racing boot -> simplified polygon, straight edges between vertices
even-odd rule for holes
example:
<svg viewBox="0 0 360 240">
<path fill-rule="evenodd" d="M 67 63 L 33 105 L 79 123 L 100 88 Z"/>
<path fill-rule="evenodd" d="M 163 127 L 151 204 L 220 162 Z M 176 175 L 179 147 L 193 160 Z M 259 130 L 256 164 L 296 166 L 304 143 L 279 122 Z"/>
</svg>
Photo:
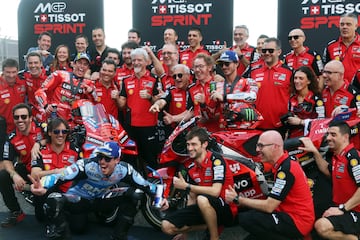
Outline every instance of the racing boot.
<svg viewBox="0 0 360 240">
<path fill-rule="evenodd" d="M 110 238 L 110 239 L 115 240 L 127 240 L 128 232 L 130 228 L 133 224 L 133 218 L 126 217 L 124 216 L 120 216 L 118 220 L 118 221 L 114 227 L 114 231 Z"/>
<path fill-rule="evenodd" d="M 50 224 L 46 226 L 45 237 L 52 240 L 67 240 L 71 239 L 70 231 L 67 223 L 65 222 L 61 223 L 63 224 L 58 225 L 54 224 Z"/>
</svg>

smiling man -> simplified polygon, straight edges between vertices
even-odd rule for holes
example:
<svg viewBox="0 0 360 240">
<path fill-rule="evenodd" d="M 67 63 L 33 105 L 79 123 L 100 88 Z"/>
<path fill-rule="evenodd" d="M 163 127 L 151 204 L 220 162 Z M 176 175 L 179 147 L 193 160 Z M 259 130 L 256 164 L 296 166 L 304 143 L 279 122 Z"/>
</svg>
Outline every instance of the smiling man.
<svg viewBox="0 0 360 240">
<path fill-rule="evenodd" d="M 14 189 L 12 185 L 14 184 L 16 191 L 23 191 L 26 183 L 30 183 L 30 181 L 27 177 L 31 170 L 31 150 L 35 142 L 42 140 L 43 136 L 43 129 L 32 121 L 31 109 L 29 105 L 22 103 L 15 106 L 12 112 L 14 121 L 16 128 L 8 137 L 4 145 L 4 152 L 1 158 L 5 169 L 0 172 L 0 190 L 5 204 L 10 210 L 9 216 L 1 222 L 1 227 L 12 227 L 24 219 L 25 215 L 22 211 L 15 195 Z M 15 163 L 16 157 L 20 158 Z"/>
<path fill-rule="evenodd" d="M 85 53 L 79 53 L 74 60 L 75 64 L 74 65 L 73 73 L 62 71 L 56 71 L 49 76 L 43 84 L 43 86 L 35 92 L 35 96 L 40 106 L 46 113 L 49 116 L 52 111 L 54 111 L 53 105 L 56 105 L 57 115 L 62 118 L 68 121 L 71 119 L 71 108 L 73 100 L 84 99 L 89 99 L 95 102 L 96 96 L 95 87 L 93 81 L 84 78 L 84 77 L 90 66 L 90 57 Z"/>
</svg>

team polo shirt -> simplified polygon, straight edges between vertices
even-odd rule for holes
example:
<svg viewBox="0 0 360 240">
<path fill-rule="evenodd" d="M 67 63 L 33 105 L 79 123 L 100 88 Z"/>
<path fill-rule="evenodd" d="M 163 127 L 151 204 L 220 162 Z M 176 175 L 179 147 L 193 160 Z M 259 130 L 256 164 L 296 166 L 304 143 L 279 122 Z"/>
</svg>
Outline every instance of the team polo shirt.
<svg viewBox="0 0 360 240">
<path fill-rule="evenodd" d="M 317 52 L 313 51 L 312 51 L 307 47 L 306 46 L 304 51 L 298 54 L 297 54 L 293 51 L 289 52 L 285 57 L 285 64 L 289 66 L 291 68 L 295 70 L 302 66 L 307 66 L 313 69 L 313 70 L 317 76 L 321 76 L 323 68 L 323 64 L 321 56 Z"/>
<path fill-rule="evenodd" d="M 333 202 L 338 205 L 346 203 L 354 194 L 360 186 L 360 155 L 359 151 L 355 149 L 353 144 L 349 144 L 339 155 L 333 155 L 328 168 L 331 173 L 333 186 L 332 188 L 333 192 Z M 360 212 L 360 205 L 358 205 L 351 210 Z"/>
<path fill-rule="evenodd" d="M 331 95 L 330 90 L 331 89 L 327 87 L 323 90 L 322 97 L 324 102 L 326 117 L 331 117 L 332 112 L 337 106 L 342 105 L 346 105 L 350 107 L 356 107 L 360 110 L 360 94 L 358 90 L 352 86 L 345 82 L 342 86 Z"/>
<path fill-rule="evenodd" d="M 210 53 L 203 47 L 205 46 L 200 46 L 200 48 L 199 48 L 194 51 L 193 51 L 189 48 L 186 49 L 180 52 L 180 63 L 183 64 L 187 65 L 191 70 L 192 66 L 192 63 L 194 58 L 200 53 L 202 53 L 210 56 Z"/>
<path fill-rule="evenodd" d="M 156 79 L 152 77 L 148 74 L 146 74 L 139 79 L 135 75 L 128 78 L 123 81 L 123 86 L 121 90 L 120 96 L 127 98 L 127 113 L 130 118 L 129 125 L 136 127 L 144 127 L 155 126 L 157 123 L 157 115 L 148 111 L 152 104 L 150 99 L 144 99 L 140 97 L 140 90 L 147 90 L 153 96 L 158 94 Z"/>
<path fill-rule="evenodd" d="M 258 86 L 258 91 L 257 98 L 255 102 L 257 110 L 261 113 L 264 118 L 264 120 L 259 124 L 259 128 L 268 129 L 272 129 L 280 127 L 281 125 L 280 117 L 288 112 L 288 103 L 290 96 L 289 90 L 290 86 L 290 80 L 292 73 L 291 69 L 287 66 L 283 64 L 279 61 L 275 66 L 269 68 L 265 65 L 260 66 L 259 68 L 253 69 L 250 73 L 250 77 L 255 80 Z"/>
<path fill-rule="evenodd" d="M 43 139 L 43 128 L 39 125 L 31 121 L 30 131 L 28 135 L 26 136 L 19 132 L 17 129 L 8 135 L 8 138 L 4 145 L 3 160 L 12 161 L 14 160 L 16 156 L 20 156 L 18 162 L 23 163 L 26 167 L 27 170 L 30 174 L 31 170 L 31 150 L 36 141 L 39 141 Z"/>
<path fill-rule="evenodd" d="M 165 91 L 171 87 L 175 85 L 175 81 L 174 81 L 173 77 L 167 74 L 164 74 L 161 78 L 161 82 L 162 90 Z"/>
<path fill-rule="evenodd" d="M 116 69 L 116 73 L 114 77 L 114 81 L 116 85 L 120 88 L 122 87 L 122 83 L 124 79 L 128 78 L 134 74 L 134 73 L 133 69 L 129 69 L 126 64 L 123 64 L 121 67 Z"/>
<path fill-rule="evenodd" d="M 113 82 L 107 89 L 100 81 L 97 81 L 95 84 L 96 98 L 95 102 L 103 104 L 107 113 L 117 118 L 118 116 L 118 108 L 116 100 L 112 99 L 111 97 L 111 93 L 113 90 L 117 90 L 117 88 Z"/>
<path fill-rule="evenodd" d="M 330 41 L 324 51 L 324 62 L 326 63 L 332 60 L 339 60 L 343 63 L 345 70 L 344 77 L 347 81 L 351 81 L 351 80 L 358 69 L 360 69 L 360 36 L 357 32 L 354 40 L 348 47 L 343 43 L 341 35 L 337 40 Z"/>
<path fill-rule="evenodd" d="M 53 151 L 50 143 L 47 144 L 45 148 L 41 150 L 41 155 L 40 157 L 36 159 L 31 161 L 31 167 L 38 167 L 45 171 L 50 170 L 63 168 L 67 166 L 69 166 L 76 162 L 79 158 L 79 152 L 81 152 L 69 143 L 71 142 L 65 142 L 65 144 L 64 148 L 59 154 Z M 71 186 L 72 182 L 68 182 L 61 184 L 59 188 L 62 192 L 66 192 L 70 186 Z"/>
<path fill-rule="evenodd" d="M 190 179 L 190 183 L 195 185 L 202 186 L 211 186 L 215 183 L 222 183 L 222 188 L 219 197 L 225 200 L 225 191 L 229 186 L 233 186 L 234 184 L 232 173 L 227 163 L 221 156 L 211 152 L 208 150 L 204 160 L 200 163 L 195 162 L 194 159 L 190 159 L 185 162 L 184 165 Z M 230 203 L 230 208 L 234 216 L 237 212 L 237 207 L 234 203 Z"/>
<path fill-rule="evenodd" d="M 251 46 L 247 43 L 246 43 L 244 47 L 240 49 L 241 52 L 245 58 L 251 62 L 253 61 L 255 52 L 256 51 L 255 47 Z M 239 60 L 239 64 L 237 70 L 237 74 L 238 76 L 242 76 L 242 75 L 245 71 L 247 67 L 240 61 Z M 236 46 L 233 46 L 229 49 L 234 51 L 236 48 Z"/>
<path fill-rule="evenodd" d="M 21 80 L 17 77 L 16 80 L 15 84 L 13 86 L 9 86 L 9 85 L 6 81 L 6 80 L 0 77 L 0 116 L 4 117 L 6 121 L 7 126 L 6 130 L 8 134 L 15 129 L 15 123 L 14 125 L 12 110 L 14 106 L 20 103 L 24 103 L 25 102 L 26 92 L 26 85 L 25 81 Z"/>
<path fill-rule="evenodd" d="M 309 186 L 308 187 L 307 179 L 300 165 L 293 156 L 289 156 L 286 151 L 278 160 L 273 167 L 274 178 L 274 185 L 269 195 L 272 198 L 281 201 L 275 212 L 283 212 L 288 214 L 294 222 L 298 230 L 305 236 L 312 230 L 315 219 L 315 217 L 313 201 Z"/>
<path fill-rule="evenodd" d="M 169 106 L 168 110 L 171 115 L 176 115 L 180 114 L 186 110 L 190 109 L 192 105 L 192 101 L 190 95 L 190 94 L 187 90 L 183 90 L 175 87 L 170 87 L 166 92 L 164 97 L 163 98 L 167 103 Z"/>
</svg>

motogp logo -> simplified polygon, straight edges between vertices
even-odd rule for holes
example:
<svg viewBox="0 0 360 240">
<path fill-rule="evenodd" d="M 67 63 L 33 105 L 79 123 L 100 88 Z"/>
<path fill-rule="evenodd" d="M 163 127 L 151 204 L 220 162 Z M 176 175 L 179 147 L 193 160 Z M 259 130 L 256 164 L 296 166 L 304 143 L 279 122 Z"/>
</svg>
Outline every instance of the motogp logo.
<svg viewBox="0 0 360 240">
<path fill-rule="evenodd" d="M 345 2 L 345 0 L 303 0 L 301 4 L 304 5 L 309 3 L 310 1 L 312 4 L 316 4 L 320 2 L 324 4 L 327 3 L 338 3 Z"/>
<path fill-rule="evenodd" d="M 34 13 L 38 13 L 40 11 L 42 13 L 48 12 L 49 13 L 63 13 L 66 8 L 67 7 L 65 2 L 55 2 L 53 3 L 49 3 L 45 4 L 41 3 L 37 6 L 34 12 Z"/>
<path fill-rule="evenodd" d="M 167 2 L 170 4 L 173 3 L 184 3 L 187 1 L 185 0 L 153 0 L 151 4 L 159 4 L 157 3 L 163 4 Z"/>
</svg>

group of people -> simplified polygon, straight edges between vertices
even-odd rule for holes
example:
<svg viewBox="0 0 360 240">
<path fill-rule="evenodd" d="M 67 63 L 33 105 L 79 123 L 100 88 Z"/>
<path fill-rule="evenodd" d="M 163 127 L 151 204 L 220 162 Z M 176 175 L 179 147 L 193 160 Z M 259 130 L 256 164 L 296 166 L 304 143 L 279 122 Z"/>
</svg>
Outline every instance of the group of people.
<svg viewBox="0 0 360 240">
<path fill-rule="evenodd" d="M 54 56 L 49 52 L 52 36 L 49 32 L 40 33 L 37 47 L 30 48 L 26 56 L 26 69 L 20 72 L 17 60 L 7 59 L 3 62 L 0 83 L 1 104 L 0 123 L 7 131 L 0 135 L 1 152 L 0 191 L 11 215 L 0 223 L 2 227 L 11 227 L 25 218 L 13 190 L 23 191 L 28 184 L 32 184 L 36 217 L 41 221 L 48 217 L 47 234 L 48 238 L 60 238 L 66 236 L 68 226 L 64 215 L 52 212 L 59 207 L 73 209 L 70 203 L 73 196 L 81 196 L 81 209 L 86 209 L 91 199 L 100 197 L 89 189 L 102 192 L 128 174 L 138 188 L 148 191 L 154 187 L 142 178 L 131 166 L 120 162 L 119 146 L 110 142 L 100 147 L 92 158 L 79 161 L 79 150 L 69 142 L 69 133 L 74 123 L 71 114 L 74 102 L 79 99 L 88 99 L 94 103 L 102 103 L 107 112 L 119 120 L 138 147 L 140 163 L 136 168 L 140 173 L 147 173 L 141 166 L 158 167 L 157 158 L 162 143 L 181 120 L 197 116 L 199 128 L 193 129 L 187 136 L 187 148 L 190 158 L 184 165 L 187 175 L 174 177 L 174 187 L 186 190 L 189 195 L 188 207 L 165 217 L 161 229 L 168 234 L 178 234 L 177 239 L 185 238 L 187 231 L 207 228 L 207 237 L 212 240 L 219 239 L 218 225 L 231 225 L 238 215 L 239 222 L 250 234 L 248 239 L 285 239 L 305 237 L 314 227 L 321 237 L 332 239 L 356 239 L 360 231 L 358 222 L 360 201 L 358 195 L 359 136 L 352 137 L 349 126 L 342 122 L 334 122 L 329 127 L 327 139 L 331 154 L 324 160 L 308 138 L 302 138 L 305 151 L 313 152 L 319 169 L 325 174 L 332 177 L 334 207 L 330 208 L 315 222 L 314 207 L 302 168 L 283 150 L 283 138 L 303 135 L 304 128 L 311 119 L 332 117 L 346 107 L 360 109 L 360 61 L 359 57 L 360 37 L 357 32 L 358 18 L 353 14 L 344 14 L 339 21 L 340 37 L 328 44 L 323 57 L 305 46 L 305 32 L 300 29 L 290 29 L 288 38 L 292 51 L 282 58 L 281 43 L 277 38 L 260 35 L 255 48 L 246 43 L 250 32 L 245 25 L 235 26 L 233 36 L 235 45 L 231 47 L 224 46 L 220 51 L 212 55 L 201 45 L 202 33 L 200 28 L 193 27 L 188 32 L 188 48 L 181 51 L 176 43 L 178 37 L 175 28 L 164 29 L 164 46 L 155 54 L 148 46 L 140 46 L 141 34 L 135 28 L 128 31 L 128 41 L 122 45 L 121 52 L 106 45 L 104 29 L 92 29 L 92 47 L 84 34 L 75 38 L 76 53 L 71 54 L 67 45 L 57 46 Z M 257 122 L 257 114 L 248 114 L 255 109 L 261 113 L 263 119 L 257 127 L 264 131 L 255 147 L 263 162 L 272 164 L 275 184 L 266 200 L 254 200 L 239 196 L 231 186 L 233 182 L 228 165 L 222 157 L 207 150 L 208 136 L 203 127 L 210 131 L 224 130 L 229 120 L 223 110 L 232 105 L 234 96 L 241 104 L 236 121 Z M 115 230 L 114 239 L 125 239 L 137 207 L 126 210 Z M 70 183 L 49 185 L 47 190 L 43 188 L 44 179 L 67 181 L 76 179 L 80 180 L 70 189 Z M 101 187 L 95 185 L 93 176 L 103 176 Z M 285 123 L 280 118 L 291 112 Z M 166 198 L 163 203 L 163 210 L 169 207 Z M 244 207 L 254 210 L 238 213 Z M 98 171 L 91 174 L 85 166 Z"/>
</svg>

